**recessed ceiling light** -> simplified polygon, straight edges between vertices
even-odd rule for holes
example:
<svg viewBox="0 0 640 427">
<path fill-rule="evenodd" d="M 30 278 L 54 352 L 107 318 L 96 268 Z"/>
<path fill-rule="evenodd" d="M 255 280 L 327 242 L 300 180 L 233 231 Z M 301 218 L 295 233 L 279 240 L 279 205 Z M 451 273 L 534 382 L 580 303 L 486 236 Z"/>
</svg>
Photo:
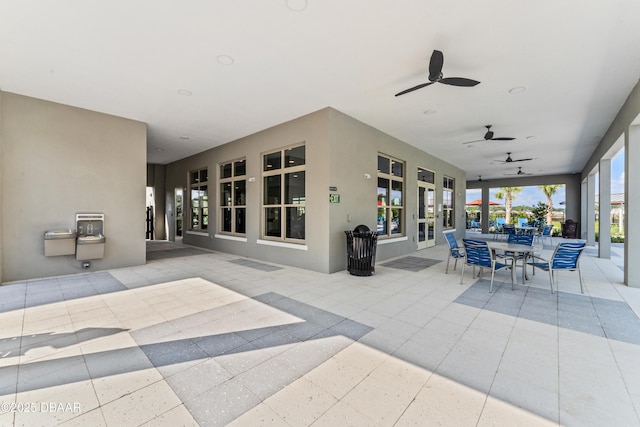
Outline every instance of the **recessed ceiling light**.
<svg viewBox="0 0 640 427">
<path fill-rule="evenodd" d="M 186 96 L 191 96 L 192 94 L 192 92 L 188 90 L 184 89 L 181 89 L 177 90 L 177 92 L 179 95 Z"/>
<path fill-rule="evenodd" d="M 437 113 L 437 110 L 431 109 L 429 109 L 422 112 L 426 115 L 432 115 Z"/>
<path fill-rule="evenodd" d="M 234 62 L 234 58 L 228 55 L 218 55 L 216 59 L 218 60 L 216 61 L 222 65 L 232 65 Z"/>
<path fill-rule="evenodd" d="M 525 89 L 527 88 L 520 86 L 518 87 L 510 88 L 508 92 L 512 94 L 521 93 L 527 90 Z"/>
<path fill-rule="evenodd" d="M 286 4 L 289 9 L 297 12 L 302 11 L 306 9 L 308 5 L 308 1 L 306 0 L 286 0 Z"/>
</svg>

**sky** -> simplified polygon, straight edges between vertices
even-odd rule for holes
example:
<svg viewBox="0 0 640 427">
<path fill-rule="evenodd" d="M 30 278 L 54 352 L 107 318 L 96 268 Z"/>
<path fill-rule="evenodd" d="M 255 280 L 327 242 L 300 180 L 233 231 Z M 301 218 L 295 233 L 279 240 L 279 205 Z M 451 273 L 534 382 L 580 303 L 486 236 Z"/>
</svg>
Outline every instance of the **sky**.
<svg viewBox="0 0 640 427">
<path fill-rule="evenodd" d="M 612 194 L 624 192 L 624 148 L 616 156 L 612 158 L 611 167 L 611 190 Z M 523 187 L 522 191 L 516 195 L 513 201 L 513 206 L 535 206 L 539 202 L 546 203 L 546 197 L 542 191 L 536 186 Z M 552 195 L 552 200 L 554 207 L 561 207 L 560 203 L 565 201 L 565 189 L 563 185 L 553 197 Z M 481 189 L 469 189 L 466 194 L 466 202 L 482 198 Z M 503 205 L 505 201 L 495 198 L 495 193 L 501 190 L 498 188 L 490 188 L 490 200 L 495 201 Z M 598 187 L 596 181 L 596 192 Z"/>
</svg>

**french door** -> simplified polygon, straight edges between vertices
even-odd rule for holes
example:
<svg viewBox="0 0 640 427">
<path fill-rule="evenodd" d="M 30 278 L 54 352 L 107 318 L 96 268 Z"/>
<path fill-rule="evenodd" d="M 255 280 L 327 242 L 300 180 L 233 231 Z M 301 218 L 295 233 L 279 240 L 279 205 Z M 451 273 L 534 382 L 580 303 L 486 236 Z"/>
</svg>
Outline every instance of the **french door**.
<svg viewBox="0 0 640 427">
<path fill-rule="evenodd" d="M 418 182 L 417 225 L 418 228 L 417 233 L 418 238 L 417 247 L 419 249 L 424 249 L 435 245 L 435 184 L 419 181 Z"/>
</svg>

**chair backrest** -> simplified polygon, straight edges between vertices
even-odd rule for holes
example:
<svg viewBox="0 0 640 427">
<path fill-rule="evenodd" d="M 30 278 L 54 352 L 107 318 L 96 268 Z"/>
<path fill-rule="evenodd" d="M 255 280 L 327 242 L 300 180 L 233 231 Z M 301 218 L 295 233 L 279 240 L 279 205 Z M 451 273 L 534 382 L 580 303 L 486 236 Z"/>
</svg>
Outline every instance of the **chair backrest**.
<svg viewBox="0 0 640 427">
<path fill-rule="evenodd" d="M 450 230 L 448 231 L 444 231 L 443 233 L 449 245 L 450 249 L 457 249 L 459 248 L 455 235 L 455 230 Z"/>
<path fill-rule="evenodd" d="M 505 223 L 505 218 L 497 218 L 496 220 L 497 224 L 499 227 L 504 225 Z"/>
<path fill-rule="evenodd" d="M 552 269 L 576 269 L 578 261 L 581 254 L 585 248 L 586 242 L 563 242 L 558 245 L 555 250 L 551 260 L 552 264 Z"/>
<path fill-rule="evenodd" d="M 522 227 L 527 226 L 528 226 L 528 220 L 525 218 L 518 218 L 518 226 Z"/>
<path fill-rule="evenodd" d="M 532 246 L 533 244 L 533 240 L 534 236 L 531 234 L 510 234 L 507 241 L 508 243 L 512 243 Z"/>
<path fill-rule="evenodd" d="M 542 236 L 551 236 L 553 227 L 553 225 L 545 225 L 542 232 Z"/>
<path fill-rule="evenodd" d="M 511 235 L 511 234 L 515 234 L 516 230 L 515 229 L 515 225 L 511 224 L 504 224 L 503 227 L 503 233 Z"/>
<path fill-rule="evenodd" d="M 464 246 L 466 255 L 466 263 L 491 268 L 492 266 L 492 259 L 491 252 L 487 243 L 487 242 L 480 240 L 467 239 L 463 239 Z"/>
</svg>

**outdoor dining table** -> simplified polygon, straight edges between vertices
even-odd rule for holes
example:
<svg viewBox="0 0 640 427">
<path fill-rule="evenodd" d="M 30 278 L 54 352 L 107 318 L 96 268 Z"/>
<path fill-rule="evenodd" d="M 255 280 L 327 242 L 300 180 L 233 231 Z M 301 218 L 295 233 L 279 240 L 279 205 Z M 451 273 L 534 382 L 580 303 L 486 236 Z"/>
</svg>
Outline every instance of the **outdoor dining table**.
<svg viewBox="0 0 640 427">
<path fill-rule="evenodd" d="M 537 227 L 531 226 L 517 226 L 515 227 L 517 235 L 518 234 L 531 234 L 535 233 L 536 230 L 537 232 Z"/>
<path fill-rule="evenodd" d="M 523 254 L 522 277 L 523 283 L 524 285 L 526 278 L 526 258 L 533 254 L 538 248 L 534 246 L 525 245 L 521 244 L 510 243 L 503 241 L 488 241 L 489 248 L 495 253 L 496 250 L 512 252 L 516 254 Z"/>
</svg>

